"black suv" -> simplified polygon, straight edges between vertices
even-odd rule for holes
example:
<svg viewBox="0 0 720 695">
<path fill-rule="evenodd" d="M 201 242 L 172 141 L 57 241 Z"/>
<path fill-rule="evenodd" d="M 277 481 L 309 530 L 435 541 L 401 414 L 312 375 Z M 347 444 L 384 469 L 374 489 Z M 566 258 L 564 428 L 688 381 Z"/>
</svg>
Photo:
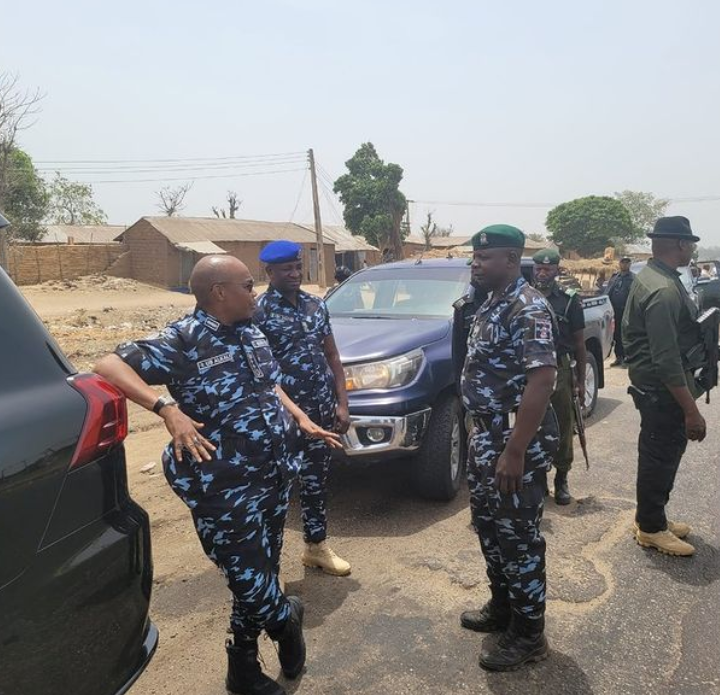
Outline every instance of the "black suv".
<svg viewBox="0 0 720 695">
<path fill-rule="evenodd" d="M 95 374 L 77 374 L 7 275 L 0 268 L 0 695 L 118 695 L 127 691 L 149 661 L 157 645 L 158 631 L 148 618 L 152 579 L 148 514 L 129 498 L 123 441 L 127 433 L 126 399 L 111 385 Z"/>
</svg>

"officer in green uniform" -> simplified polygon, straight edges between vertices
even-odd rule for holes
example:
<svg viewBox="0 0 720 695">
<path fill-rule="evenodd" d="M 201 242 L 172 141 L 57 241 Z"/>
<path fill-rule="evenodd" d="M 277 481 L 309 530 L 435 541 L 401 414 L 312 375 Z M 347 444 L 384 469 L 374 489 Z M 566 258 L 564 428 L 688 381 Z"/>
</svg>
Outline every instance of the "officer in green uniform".
<svg viewBox="0 0 720 695">
<path fill-rule="evenodd" d="M 622 333 L 631 384 L 629 390 L 641 417 L 638 451 L 636 539 L 641 546 L 654 548 L 668 555 L 687 556 L 694 554 L 694 546 L 682 540 L 692 531 L 687 524 L 667 519 L 665 510 L 680 462 L 689 440 L 702 441 L 706 434 L 706 423 L 696 404 L 700 391 L 685 358 L 701 341 L 696 308 L 680 280 L 677 268 L 689 265 L 699 237 L 694 236 L 687 217 L 660 217 L 651 233 L 653 257 L 635 278 L 622 321 Z"/>
<path fill-rule="evenodd" d="M 558 367 L 556 388 L 551 401 L 557 417 L 560 430 L 560 440 L 559 449 L 554 461 L 556 472 L 554 486 L 554 497 L 557 504 L 566 506 L 571 500 L 568 482 L 568 474 L 573 462 L 573 431 L 574 425 L 573 388 L 583 403 L 585 394 L 586 349 L 584 339 L 585 320 L 582 305 L 576 290 L 562 287 L 557 281 L 560 259 L 559 253 L 551 248 L 538 251 L 533 257 L 534 267 L 534 286 L 546 297 L 556 316 L 558 325 L 557 347 Z"/>
</svg>

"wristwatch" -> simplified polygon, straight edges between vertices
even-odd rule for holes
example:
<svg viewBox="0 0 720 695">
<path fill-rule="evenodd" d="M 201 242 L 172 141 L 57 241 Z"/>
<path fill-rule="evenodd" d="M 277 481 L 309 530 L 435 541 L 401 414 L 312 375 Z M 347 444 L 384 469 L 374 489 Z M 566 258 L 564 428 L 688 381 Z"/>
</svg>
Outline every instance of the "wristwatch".
<svg viewBox="0 0 720 695">
<path fill-rule="evenodd" d="M 161 396 L 157 400 L 153 406 L 152 410 L 154 413 L 159 415 L 162 408 L 166 406 L 177 406 L 177 403 L 173 398 Z"/>
</svg>

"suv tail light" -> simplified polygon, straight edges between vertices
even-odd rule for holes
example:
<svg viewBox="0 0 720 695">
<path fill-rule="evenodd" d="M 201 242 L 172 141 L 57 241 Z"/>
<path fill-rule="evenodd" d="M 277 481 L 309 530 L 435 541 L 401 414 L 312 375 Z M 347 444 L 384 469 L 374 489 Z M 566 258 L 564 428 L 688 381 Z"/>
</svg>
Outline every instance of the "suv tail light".
<svg viewBox="0 0 720 695">
<path fill-rule="evenodd" d="M 70 469 L 82 466 L 100 457 L 111 447 L 122 442 L 127 435 L 128 430 L 127 409 L 125 396 L 111 384 L 96 374 L 82 374 L 71 377 L 68 381 L 86 400 L 88 407 L 79 440 L 70 465 Z"/>
</svg>

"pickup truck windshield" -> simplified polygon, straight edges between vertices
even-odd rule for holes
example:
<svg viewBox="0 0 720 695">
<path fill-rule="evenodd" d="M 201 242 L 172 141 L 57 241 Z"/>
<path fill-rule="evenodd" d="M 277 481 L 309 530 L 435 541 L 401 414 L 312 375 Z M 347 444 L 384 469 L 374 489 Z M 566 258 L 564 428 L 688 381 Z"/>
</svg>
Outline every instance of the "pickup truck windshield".
<svg viewBox="0 0 720 695">
<path fill-rule="evenodd" d="M 470 277 L 469 269 L 447 268 L 424 268 L 420 265 L 401 269 L 374 269 L 359 273 L 343 284 L 327 298 L 328 309 L 333 316 L 349 316 L 361 318 L 450 318 L 452 314 L 452 303 L 467 290 Z"/>
</svg>

